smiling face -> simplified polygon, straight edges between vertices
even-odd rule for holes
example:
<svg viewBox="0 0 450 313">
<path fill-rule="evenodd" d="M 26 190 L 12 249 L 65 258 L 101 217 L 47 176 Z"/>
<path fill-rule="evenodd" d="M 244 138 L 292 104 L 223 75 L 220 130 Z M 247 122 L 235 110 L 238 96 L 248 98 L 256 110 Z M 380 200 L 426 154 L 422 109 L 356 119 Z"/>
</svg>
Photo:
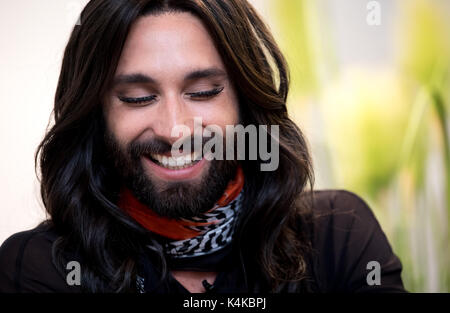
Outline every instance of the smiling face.
<svg viewBox="0 0 450 313">
<path fill-rule="evenodd" d="M 129 32 L 115 75 L 113 85 L 104 98 L 104 116 L 107 128 L 106 141 L 109 154 L 124 182 L 142 202 L 148 205 L 160 215 L 177 218 L 191 216 L 210 209 L 222 194 L 229 180 L 233 176 L 236 165 L 233 161 L 223 161 L 202 159 L 197 162 L 192 161 L 189 155 L 185 155 L 182 161 L 170 158 L 171 145 L 181 137 L 171 137 L 173 127 L 177 125 L 186 125 L 194 134 L 194 118 L 201 118 L 203 128 L 212 124 L 220 126 L 225 134 L 225 125 L 234 125 L 239 122 L 238 103 L 235 91 L 219 54 L 210 36 L 200 20 L 189 13 L 164 13 L 139 18 Z"/>
</svg>

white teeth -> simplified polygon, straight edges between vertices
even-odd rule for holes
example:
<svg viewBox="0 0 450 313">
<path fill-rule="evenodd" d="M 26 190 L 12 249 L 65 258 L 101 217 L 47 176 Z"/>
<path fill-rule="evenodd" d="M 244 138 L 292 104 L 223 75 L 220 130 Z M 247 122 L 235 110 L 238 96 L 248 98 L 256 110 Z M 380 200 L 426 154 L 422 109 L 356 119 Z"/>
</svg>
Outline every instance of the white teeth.
<svg viewBox="0 0 450 313">
<path fill-rule="evenodd" d="M 157 160 L 160 165 L 166 168 L 171 169 L 176 169 L 174 170 L 185 168 L 193 165 L 198 162 L 197 161 L 201 160 L 201 154 L 195 152 L 191 154 L 178 157 L 170 157 L 157 154 L 152 154 L 151 157 L 155 160 Z"/>
<path fill-rule="evenodd" d="M 178 157 L 180 158 L 176 158 L 176 166 L 184 166 L 185 164 L 185 158 L 183 157 Z"/>
<path fill-rule="evenodd" d="M 201 154 L 195 151 L 191 154 L 193 155 L 193 160 L 197 161 L 201 159 Z"/>
</svg>

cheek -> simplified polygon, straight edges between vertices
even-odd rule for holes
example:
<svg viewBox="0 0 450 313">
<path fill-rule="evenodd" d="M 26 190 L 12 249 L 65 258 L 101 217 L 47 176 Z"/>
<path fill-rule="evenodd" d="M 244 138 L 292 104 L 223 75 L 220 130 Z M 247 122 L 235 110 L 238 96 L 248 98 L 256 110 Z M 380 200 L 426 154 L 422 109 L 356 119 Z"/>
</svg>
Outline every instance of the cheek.
<svg viewBox="0 0 450 313">
<path fill-rule="evenodd" d="M 138 112 L 124 109 L 123 107 L 111 107 L 110 109 L 105 111 L 105 117 L 106 125 L 110 132 L 112 132 L 117 140 L 122 143 L 128 143 L 130 142 L 141 134 L 145 128 L 148 122 L 148 118 L 144 120 L 144 115 Z"/>
<path fill-rule="evenodd" d="M 196 114 L 202 117 L 203 125 L 217 125 L 224 129 L 226 125 L 236 125 L 239 121 L 239 113 L 237 101 L 234 99 L 227 99 L 226 101 L 222 101 L 211 106 L 207 105 L 203 107 L 198 108 Z"/>
</svg>

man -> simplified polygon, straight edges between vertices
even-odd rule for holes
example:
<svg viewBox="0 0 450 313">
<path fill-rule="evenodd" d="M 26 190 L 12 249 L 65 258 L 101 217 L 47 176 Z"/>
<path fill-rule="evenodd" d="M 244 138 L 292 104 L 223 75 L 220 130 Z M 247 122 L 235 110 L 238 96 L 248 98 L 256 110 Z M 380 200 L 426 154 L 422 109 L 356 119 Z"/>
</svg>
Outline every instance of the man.
<svg viewBox="0 0 450 313">
<path fill-rule="evenodd" d="M 346 191 L 312 191 L 313 177 L 309 153 L 302 133 L 287 115 L 286 104 L 289 83 L 285 61 L 267 28 L 250 5 L 244 0 L 203 0 L 199 1 L 141 0 L 128 1 L 91 0 L 81 14 L 81 24 L 74 28 L 66 49 L 55 99 L 54 114 L 55 122 L 38 149 L 41 173 L 41 194 L 50 219 L 34 229 L 16 234 L 7 239 L 0 249 L 0 292 L 138 292 L 161 293 L 212 292 L 404 292 L 401 275 L 402 267 L 370 209 L 358 196 Z M 270 141 L 270 156 L 276 159 L 275 168 L 264 168 L 270 160 L 260 154 L 254 159 L 255 137 L 241 144 L 235 135 L 230 138 L 228 125 L 244 127 L 265 125 L 266 132 L 258 132 L 257 149 Z M 215 143 L 224 143 L 227 151 L 233 148 L 230 158 L 222 158 L 218 145 L 207 150 L 209 129 L 224 136 Z M 175 131 L 181 124 L 189 133 Z M 192 142 L 197 149 L 188 149 Z"/>
</svg>

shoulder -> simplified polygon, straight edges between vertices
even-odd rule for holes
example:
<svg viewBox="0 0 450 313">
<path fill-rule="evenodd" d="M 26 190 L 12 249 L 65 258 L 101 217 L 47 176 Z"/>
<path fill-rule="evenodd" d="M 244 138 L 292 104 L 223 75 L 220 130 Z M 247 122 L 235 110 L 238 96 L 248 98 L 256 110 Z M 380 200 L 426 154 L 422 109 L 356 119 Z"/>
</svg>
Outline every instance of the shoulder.
<svg viewBox="0 0 450 313">
<path fill-rule="evenodd" d="M 71 292 L 75 289 L 67 285 L 64 276 L 59 273 L 53 262 L 52 253 L 53 244 L 58 236 L 46 223 L 42 223 L 33 229 L 16 233 L 7 238 L 0 247 L 0 292 Z"/>
<path fill-rule="evenodd" d="M 355 238 L 360 242 L 369 239 L 376 233 L 376 235 L 385 234 L 381 231 L 381 227 L 372 210 L 369 206 L 366 201 L 356 194 L 347 190 L 327 189 L 325 190 L 315 190 L 313 193 L 312 211 L 313 231 L 313 242 L 318 249 L 323 247 L 332 245 L 337 248 L 349 244 L 349 240 Z"/>
<path fill-rule="evenodd" d="M 344 190 L 318 190 L 313 193 L 312 215 L 313 219 L 313 233 L 312 240 L 315 263 L 314 269 L 323 290 L 328 291 L 368 292 L 375 291 L 387 292 L 398 291 L 404 291 L 401 275 L 402 266 L 400 261 L 393 251 L 387 238 L 369 205 L 357 194 Z M 368 277 L 373 261 L 380 265 L 381 284 L 368 284 Z"/>
<path fill-rule="evenodd" d="M 379 226 L 378 222 L 373 212 L 367 203 L 361 197 L 354 193 L 346 190 L 339 190 L 329 189 L 327 190 L 318 190 L 314 191 L 313 214 L 313 218 L 315 226 L 323 231 L 342 233 L 348 235 L 348 231 L 355 232 L 363 226 L 366 233 L 369 226 L 371 228 Z"/>
</svg>

